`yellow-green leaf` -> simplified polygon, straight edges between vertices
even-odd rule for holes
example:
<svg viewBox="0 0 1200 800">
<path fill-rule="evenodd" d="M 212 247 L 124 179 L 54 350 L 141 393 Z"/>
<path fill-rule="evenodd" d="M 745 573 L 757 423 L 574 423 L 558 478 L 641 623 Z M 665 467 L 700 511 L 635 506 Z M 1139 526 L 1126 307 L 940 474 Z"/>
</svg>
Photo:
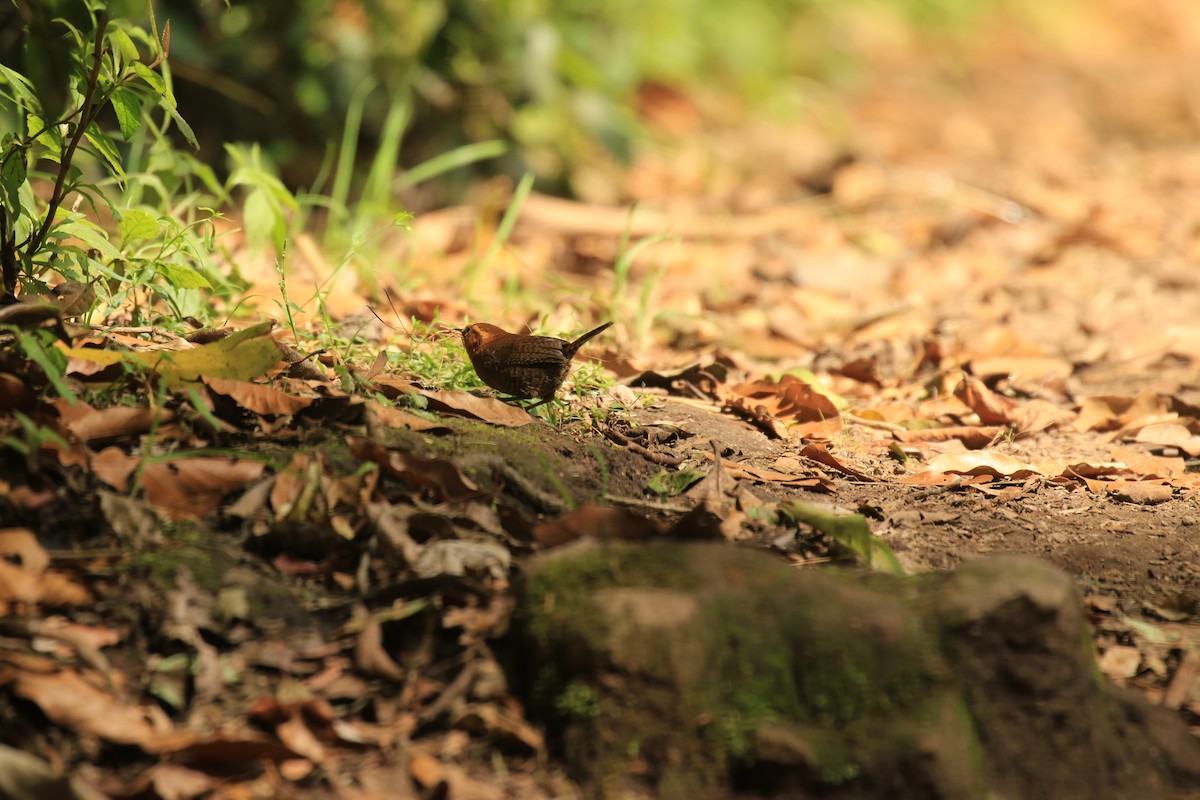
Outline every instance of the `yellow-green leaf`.
<svg viewBox="0 0 1200 800">
<path fill-rule="evenodd" d="M 121 254 L 109 241 L 106 233 L 88 220 L 79 219 L 74 221 L 59 224 L 54 227 L 51 232 L 56 239 L 76 238 L 97 251 L 105 258 L 111 261 L 121 259 Z"/>
<path fill-rule="evenodd" d="M 852 554 L 861 564 L 875 570 L 895 575 L 904 575 L 905 571 L 893 552 L 882 540 L 871 532 L 864 516 L 857 514 L 837 514 L 812 504 L 799 501 L 794 501 L 780 505 L 779 510 L 795 521 L 809 525 L 826 534 L 832 541 Z"/>
<path fill-rule="evenodd" d="M 152 239 L 158 236 L 160 228 L 158 220 L 151 214 L 144 210 L 135 208 L 125 211 L 122 216 L 119 228 L 122 244 L 127 245 L 131 242 L 138 239 Z"/>
<path fill-rule="evenodd" d="M 270 334 L 274 322 L 268 321 L 242 330 L 220 341 L 188 350 L 122 351 L 87 348 L 61 348 L 68 357 L 105 365 L 111 365 L 123 362 L 139 365 L 157 373 L 172 387 L 209 377 L 248 381 L 263 375 L 281 360 L 281 351 Z"/>
<path fill-rule="evenodd" d="M 190 289 L 199 288 L 212 288 L 210 283 L 201 273 L 194 269 L 166 262 L 157 262 L 156 267 L 157 271 L 172 285 L 178 288 Z"/>
</svg>

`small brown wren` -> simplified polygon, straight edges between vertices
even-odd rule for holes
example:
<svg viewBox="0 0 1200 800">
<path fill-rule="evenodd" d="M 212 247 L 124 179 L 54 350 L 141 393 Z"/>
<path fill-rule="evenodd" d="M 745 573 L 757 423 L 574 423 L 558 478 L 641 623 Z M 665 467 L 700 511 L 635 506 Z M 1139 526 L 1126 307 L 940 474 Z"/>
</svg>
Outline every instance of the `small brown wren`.
<svg viewBox="0 0 1200 800">
<path fill-rule="evenodd" d="M 582 345 L 608 328 L 613 323 L 607 322 L 570 342 L 555 337 L 509 333 L 494 325 L 486 323 L 474 323 L 460 330 L 465 349 L 479 378 L 487 385 L 516 399 L 540 398 L 538 402 L 526 408 L 532 408 L 552 400 L 567 376 L 573 358 Z"/>
</svg>

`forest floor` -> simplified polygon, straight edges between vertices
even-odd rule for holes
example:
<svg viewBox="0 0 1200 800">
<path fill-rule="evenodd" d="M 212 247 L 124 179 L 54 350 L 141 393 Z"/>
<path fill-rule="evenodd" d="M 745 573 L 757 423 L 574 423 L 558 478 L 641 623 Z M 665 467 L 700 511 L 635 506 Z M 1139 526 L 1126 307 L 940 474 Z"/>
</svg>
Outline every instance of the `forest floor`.
<svg viewBox="0 0 1200 800">
<path fill-rule="evenodd" d="M 418 797 L 568 797 L 575 791 L 505 681 L 493 645 L 507 627 L 520 557 L 582 535 L 657 535 L 698 505 L 717 501 L 713 535 L 766 544 L 809 569 L 829 555 L 757 510 L 797 497 L 863 515 L 908 571 L 945 569 L 986 553 L 1033 553 L 1077 578 L 1104 674 L 1177 711 L 1200 735 L 1200 135 L 1200 75 L 1183 67 L 1200 54 L 1200 10 L 1186 3 L 1104 1 L 1062 30 L 1000 22 L 968 43 L 879 38 L 873 75 L 853 94 L 814 93 L 802 121 L 751 121 L 717 101 L 647 86 L 640 106 L 650 135 L 623 170 L 601 165 L 576 177 L 577 202 L 530 195 L 512 235 L 487 273 L 470 269 L 511 189 L 483 185 L 473 206 L 421 213 L 395 251 L 408 272 L 324 284 L 332 269 L 300 241 L 287 291 L 326 286 L 326 308 L 360 360 L 349 365 L 369 392 L 345 390 L 332 359 L 272 370 L 270 386 L 222 369 L 240 350 L 214 348 L 152 403 L 72 404 L 30 393 L 28 367 L 0 362 L 0 552 L 0 767 L 42 775 L 7 748 L 23 750 L 75 776 L 77 797 Z M 579 390 L 534 417 L 497 401 L 447 389 L 403 365 L 466 363 L 454 337 L 412 335 L 409 318 L 456 326 L 472 320 L 576 334 L 607 318 L 617 324 L 582 351 Z M 189 348 L 178 337 L 120 330 L 93 337 L 102 346 Z M 242 261 L 266 318 L 279 288 L 273 262 Z M 112 376 L 76 351 L 67 376 L 79 388 Z M 253 329 L 237 345 L 263 358 L 272 334 Z M 295 323 L 317 328 L 324 316 L 308 308 Z"/>
</svg>

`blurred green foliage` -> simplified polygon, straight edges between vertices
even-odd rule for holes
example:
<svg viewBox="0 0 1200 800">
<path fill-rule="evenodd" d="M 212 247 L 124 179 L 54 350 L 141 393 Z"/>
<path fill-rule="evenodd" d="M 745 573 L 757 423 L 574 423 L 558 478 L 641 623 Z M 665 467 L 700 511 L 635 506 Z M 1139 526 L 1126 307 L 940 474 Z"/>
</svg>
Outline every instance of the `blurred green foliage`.
<svg viewBox="0 0 1200 800">
<path fill-rule="evenodd" d="M 969 21 L 981 9 L 1021 0 L 743 0 L 733 3 L 705 0 L 402 0 L 263 0 L 227 5 L 213 0 L 164 0 L 159 14 L 171 18 L 175 35 L 172 56 L 181 107 L 192 110 L 193 124 L 207 154 L 218 154 L 223 142 L 247 140 L 263 143 L 290 186 L 309 185 L 331 156 L 326 145 L 338 137 L 348 110 L 366 93 L 357 148 L 366 157 L 391 140 L 386 129 L 389 109 L 403 102 L 410 107 L 399 166 L 412 166 L 460 146 L 493 139 L 510 141 L 509 155 L 491 167 L 516 175 L 532 170 L 543 186 L 559 184 L 574 166 L 601 158 L 624 158 L 639 128 L 633 105 L 639 85 L 664 83 L 686 92 L 699 88 L 728 92 L 754 105 L 787 93 L 792 76 L 845 76 L 870 55 L 856 52 L 849 30 L 864 13 L 923 28 L 953 28 Z"/>
</svg>

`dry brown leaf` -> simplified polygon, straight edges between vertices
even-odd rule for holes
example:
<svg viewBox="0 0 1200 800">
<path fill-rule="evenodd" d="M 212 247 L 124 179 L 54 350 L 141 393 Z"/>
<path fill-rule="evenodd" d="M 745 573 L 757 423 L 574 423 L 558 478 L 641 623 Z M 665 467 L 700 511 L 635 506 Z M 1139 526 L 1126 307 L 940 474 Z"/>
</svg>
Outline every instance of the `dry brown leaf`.
<svg viewBox="0 0 1200 800">
<path fill-rule="evenodd" d="M 218 784 L 217 779 L 206 773 L 177 764 L 166 762 L 157 764 L 144 772 L 128 787 L 132 791 L 140 793 L 153 792 L 153 797 L 163 800 L 195 800 L 215 789 Z"/>
<path fill-rule="evenodd" d="M 57 606 L 75 606 L 89 603 L 92 599 L 90 593 L 67 576 L 48 570 L 50 562 L 48 555 L 32 532 L 26 529 L 15 528 L 0 530 L 0 604 L 11 602 Z"/>
<path fill-rule="evenodd" d="M 447 412 L 480 420 L 488 423 L 506 427 L 521 427 L 538 421 L 521 407 L 492 398 L 479 397 L 468 392 L 454 391 L 437 391 L 420 389 L 418 393 L 428 399 L 430 410 Z"/>
<path fill-rule="evenodd" d="M 1072 375 L 1074 368 L 1071 362 L 1058 358 L 1035 356 L 1013 356 L 1009 357 L 987 357 L 970 359 L 969 366 L 971 373 L 981 379 L 1001 377 L 1016 381 L 1052 381 L 1057 383 L 1063 381 Z"/>
<path fill-rule="evenodd" d="M 1183 424 L 1176 422 L 1165 422 L 1152 424 L 1142 427 L 1134 438 L 1138 442 L 1149 444 L 1174 447 L 1190 456 L 1200 455 L 1200 436 L 1196 435 Z"/>
<path fill-rule="evenodd" d="M 118 405 L 98 410 L 89 408 L 63 420 L 65 427 L 78 439 L 88 444 L 113 438 L 137 436 L 150 430 L 154 425 L 168 422 L 174 419 L 175 413 L 169 409 L 125 406 Z"/>
<path fill-rule="evenodd" d="M 761 380 L 732 386 L 725 404 L 727 408 L 748 417 L 777 436 L 784 436 L 829 439 L 842 429 L 842 418 L 833 401 L 806 382 L 793 375 L 786 374 L 779 380 Z M 774 421 L 785 423 L 782 430 Z"/>
<path fill-rule="evenodd" d="M 537 525 L 533 531 L 533 539 L 544 547 L 555 547 L 586 536 L 629 540 L 650 538 L 660 534 L 660 528 L 654 521 L 641 516 L 627 509 L 585 503 L 564 515 Z"/>
<path fill-rule="evenodd" d="M 1110 495 L 1116 499 L 1132 503 L 1148 505 L 1164 502 L 1171 499 L 1173 495 L 1173 487 L 1164 483 L 1153 481 L 1125 480 L 1105 480 L 1085 477 L 1081 479 L 1093 493 Z"/>
<path fill-rule="evenodd" d="M 847 465 L 830 453 L 827 446 L 822 443 L 813 443 L 807 445 L 798 452 L 801 457 L 807 458 L 832 468 L 845 475 L 865 481 L 872 482 L 880 479 Z"/>
<path fill-rule="evenodd" d="M 991 475 L 995 477 L 1022 479 L 1041 474 L 1037 466 L 995 451 L 971 451 L 962 453 L 939 455 L 930 460 L 927 465 L 929 472 L 957 473 L 967 475 Z"/>
<path fill-rule="evenodd" d="M 159 729 L 151 720 L 152 716 L 142 707 L 123 704 L 111 695 L 86 680 L 73 668 L 54 673 L 18 672 L 14 681 L 14 691 L 20 696 L 37 704 L 44 714 L 55 723 L 82 733 L 97 736 L 116 743 L 150 747 L 171 729 Z"/>
<path fill-rule="evenodd" d="M 230 730 L 202 736 L 192 731 L 181 730 L 172 735 L 163 735 L 159 741 L 150 743 L 147 752 L 173 755 L 181 761 L 194 764 L 209 764 L 227 770 L 230 764 L 241 764 L 264 760 L 279 762 L 298 759 L 299 755 L 273 737 L 253 730 Z"/>
<path fill-rule="evenodd" d="M 499 787 L 479 781 L 469 776 L 458 766 L 440 762 L 432 756 L 422 752 L 416 752 L 409 758 L 409 773 L 416 782 L 427 789 L 432 789 L 445 782 L 448 788 L 447 796 L 455 800 L 502 800 L 506 795 Z"/>
<path fill-rule="evenodd" d="M 382 426 L 390 428 L 407 428 L 414 431 L 445 431 L 449 429 L 446 425 L 428 420 L 410 412 L 380 403 L 374 400 L 366 400 L 365 405 L 366 423 L 369 431 L 375 426 Z"/>
<path fill-rule="evenodd" d="M 970 426 L 952 426 L 937 428 L 923 428 L 906 431 L 899 431 L 894 434 L 898 440 L 907 444 L 944 442 L 954 440 L 961 441 L 964 446 L 972 450 L 978 450 L 986 447 L 1006 433 L 1008 428 L 997 426 L 984 427 Z"/>
<path fill-rule="evenodd" d="M 1108 395 L 1087 397 L 1081 401 L 1079 414 L 1075 422 L 1075 429 L 1081 431 L 1111 431 L 1127 427 L 1139 420 L 1146 419 L 1147 426 L 1152 418 L 1156 422 L 1170 421 L 1162 418 L 1170 413 L 1168 399 L 1156 393 L 1147 391 L 1133 397 Z"/>
<path fill-rule="evenodd" d="M 286 393 L 266 384 L 206 376 L 203 380 L 211 390 L 234 400 L 240 406 L 258 415 L 292 415 L 311 405 L 317 398 Z"/>
<path fill-rule="evenodd" d="M 1113 461 L 1122 463 L 1134 474 L 1145 477 L 1155 477 L 1168 479 L 1183 476 L 1187 470 L 1184 458 L 1172 457 L 1154 456 L 1133 448 L 1117 446 L 1111 450 L 1110 456 Z"/>
<path fill-rule="evenodd" d="M 1011 421 L 1022 434 L 1030 434 L 1065 425 L 1075 419 L 1075 414 L 1048 401 L 1037 398 L 1021 402 L 1011 409 L 1009 416 Z"/>
<path fill-rule="evenodd" d="M 355 664 L 357 669 L 367 676 L 381 678 L 397 683 L 404 683 L 407 677 L 405 672 L 391 657 L 383 647 L 382 627 L 379 621 L 368 617 L 355 643 Z"/>
<path fill-rule="evenodd" d="M 1017 404 L 1013 401 L 998 395 L 986 387 L 980 379 L 970 376 L 964 376 L 954 388 L 954 395 L 973 411 L 984 425 L 1007 425 L 1011 420 L 1011 412 Z"/>
<path fill-rule="evenodd" d="M 436 489 L 444 499 L 457 498 L 478 493 L 478 487 L 463 475 L 455 465 L 448 460 L 423 458 L 414 454 L 387 448 L 361 437 L 347 437 L 347 444 L 352 454 L 360 460 L 376 463 L 385 473 L 419 487 Z"/>
<path fill-rule="evenodd" d="M 286 719 L 275 727 L 275 731 L 281 742 L 307 759 L 317 764 L 324 762 L 327 752 L 325 746 L 320 742 L 305 722 L 303 716 L 297 713 L 293 713 Z"/>
<path fill-rule="evenodd" d="M 141 481 L 148 501 L 173 520 L 200 518 L 218 508 L 226 495 L 246 486 L 260 477 L 264 469 L 263 463 L 233 458 L 204 456 L 206 457 L 184 458 L 146 464 L 141 474 Z"/>
<path fill-rule="evenodd" d="M 404 394 L 414 394 L 418 393 L 418 387 L 411 382 L 392 375 L 381 375 L 374 378 L 371 388 L 382 394 L 391 401 Z"/>
<path fill-rule="evenodd" d="M 118 492 L 127 492 L 129 488 L 129 479 L 137 469 L 141 459 L 127 454 L 115 447 L 107 447 L 92 458 L 92 471 L 95 476 Z"/>
</svg>

